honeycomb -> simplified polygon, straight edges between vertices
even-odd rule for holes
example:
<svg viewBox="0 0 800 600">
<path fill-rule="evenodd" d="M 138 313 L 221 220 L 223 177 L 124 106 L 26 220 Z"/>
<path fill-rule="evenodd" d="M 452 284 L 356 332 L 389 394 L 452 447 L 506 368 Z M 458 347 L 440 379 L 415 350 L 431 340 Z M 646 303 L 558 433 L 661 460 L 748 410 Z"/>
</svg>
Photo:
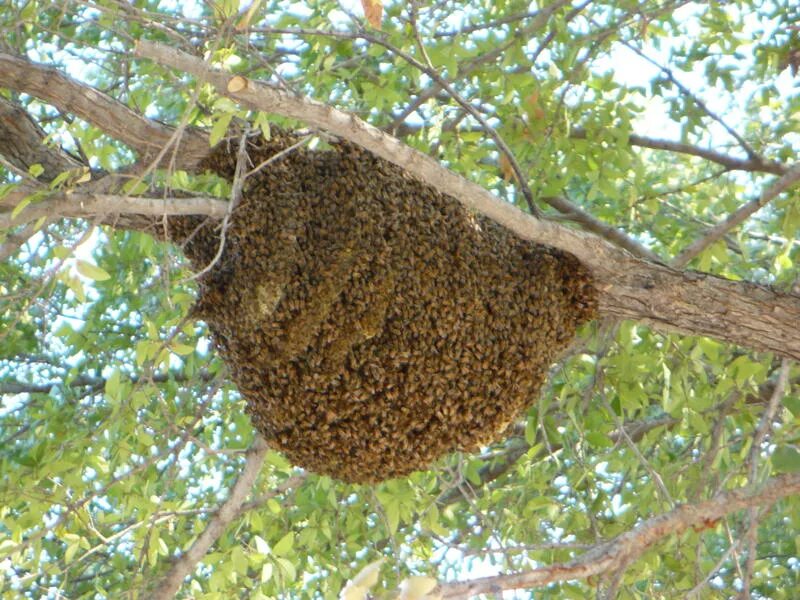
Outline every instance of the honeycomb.
<svg viewBox="0 0 800 600">
<path fill-rule="evenodd" d="M 376 482 L 429 467 L 437 458 L 455 450 L 471 451 L 494 440 L 535 401 L 549 367 L 573 337 L 578 326 L 596 317 L 596 292 L 589 273 L 573 255 L 524 240 L 405 173 L 401 168 L 343 141 L 325 150 L 297 149 L 245 180 L 241 201 L 232 213 L 220 258 L 202 278 L 194 314 L 208 323 L 213 339 L 247 405 L 252 421 L 268 442 L 298 466 L 348 482 Z M 172 218 L 169 232 L 198 272 L 211 262 L 220 245 L 219 225 L 193 217 Z M 288 132 L 274 131 L 271 139 L 248 140 L 249 169 L 297 141 Z M 236 143 L 217 145 L 201 166 L 232 180 L 236 162 Z"/>
</svg>

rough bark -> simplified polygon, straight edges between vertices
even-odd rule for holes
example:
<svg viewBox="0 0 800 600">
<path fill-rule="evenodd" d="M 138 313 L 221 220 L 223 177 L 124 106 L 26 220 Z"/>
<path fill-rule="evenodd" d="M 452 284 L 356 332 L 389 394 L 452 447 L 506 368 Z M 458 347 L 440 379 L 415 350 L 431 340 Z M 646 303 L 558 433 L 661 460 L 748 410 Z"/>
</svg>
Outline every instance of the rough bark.
<svg viewBox="0 0 800 600">
<path fill-rule="evenodd" d="M 51 181 L 55 176 L 64 171 L 84 166 L 80 161 L 57 148 L 43 144 L 46 134 L 25 110 L 10 101 L 0 97 L 0 153 L 12 166 L 21 171 L 27 172 L 29 167 L 35 164 L 41 165 L 44 170 L 39 179 L 43 181 Z"/>
<path fill-rule="evenodd" d="M 800 360 L 800 296 L 783 293 L 745 281 L 732 281 L 701 272 L 676 270 L 666 266 L 627 257 L 617 257 L 614 263 L 596 269 L 595 273 L 601 284 L 600 310 L 603 315 L 639 321 L 657 329 L 712 337 L 753 349 L 769 351 L 787 357 Z"/>
<path fill-rule="evenodd" d="M 573 254 L 593 271 L 601 293 L 601 312 L 607 316 L 631 319 L 662 329 L 695 335 L 705 335 L 753 349 L 769 351 L 788 358 L 800 359 L 800 296 L 778 292 L 751 283 L 729 281 L 706 274 L 673 269 L 662 264 L 636 259 L 624 250 L 591 233 L 574 230 L 545 219 L 537 219 L 500 200 L 486 190 L 441 166 L 432 158 L 413 149 L 355 117 L 318 102 L 239 77 L 235 79 L 230 74 L 211 69 L 203 60 L 160 44 L 141 42 L 136 54 L 186 72 L 214 85 L 219 92 L 250 108 L 296 118 L 347 139 L 396 164 L 428 184 L 458 199 L 467 208 L 484 214 L 526 239 L 556 247 Z M 37 95 L 67 111 L 73 112 L 149 156 L 171 139 L 173 129 L 159 124 L 147 124 L 148 120 L 113 100 L 51 69 L 31 64 L 19 58 L 0 55 L 0 83 L 18 91 Z M 207 151 L 207 142 L 197 133 L 187 133 L 189 149 L 180 156 L 181 166 L 194 164 L 199 154 Z M 197 206 L 200 214 L 219 211 L 218 205 Z M 164 205 L 164 214 L 171 213 L 171 206 Z M 136 229 L 145 227 L 138 220 Z"/>
<path fill-rule="evenodd" d="M 0 53 L 0 82 L 6 87 L 31 94 L 63 110 L 94 124 L 102 123 L 101 129 L 109 135 L 131 146 L 137 153 L 141 162 L 153 159 L 171 140 L 174 129 L 145 118 L 102 92 L 84 85 L 68 77 L 56 69 L 32 64 L 26 59 Z M 187 163 L 200 158 L 209 148 L 204 136 L 189 129 L 180 138 L 180 159 Z"/>
</svg>

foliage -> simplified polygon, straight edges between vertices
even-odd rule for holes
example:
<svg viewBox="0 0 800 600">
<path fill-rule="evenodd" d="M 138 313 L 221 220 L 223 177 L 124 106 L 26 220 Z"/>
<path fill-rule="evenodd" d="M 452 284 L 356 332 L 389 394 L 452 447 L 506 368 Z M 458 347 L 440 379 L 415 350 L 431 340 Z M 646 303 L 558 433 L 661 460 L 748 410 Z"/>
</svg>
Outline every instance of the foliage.
<svg viewBox="0 0 800 600">
<path fill-rule="evenodd" d="M 136 39 L 151 39 L 207 55 L 212 63 L 254 79 L 266 79 L 363 117 L 524 209 L 526 187 L 538 201 L 555 196 L 626 232 L 668 261 L 774 179 L 755 160 L 790 162 L 800 147 L 800 87 L 792 65 L 799 45 L 795 2 L 544 2 L 538 12 L 519 0 L 384 4 L 380 30 L 364 22 L 359 2 L 258 2 L 244 29 L 236 0 L 205 3 L 13 0 L 0 11 L 0 38 L 5 50 L 57 67 L 154 119 L 206 128 L 218 139 L 233 119 L 247 119 L 264 129 L 287 120 L 249 113 L 185 76 L 131 57 Z M 374 486 L 350 486 L 309 474 L 298 487 L 264 497 L 298 471 L 270 450 L 252 497 L 182 587 L 183 598 L 335 597 L 363 567 L 383 556 L 378 589 L 394 590 L 411 574 L 454 580 L 562 562 L 675 506 L 800 468 L 800 372 L 793 368 L 767 438 L 751 448 L 776 386 L 781 360 L 711 340 L 659 333 L 640 324 L 603 322 L 587 327 L 563 361 L 553 367 L 548 387 L 506 438 L 476 454 L 455 454 L 425 472 Z M 238 476 L 254 434 L 236 390 L 231 388 L 202 325 L 187 318 L 195 288 L 179 250 L 138 232 L 96 228 L 87 221 L 61 220 L 46 224 L 0 268 L 0 590 L 4 597 L 141 597 L 149 591 L 199 535 Z M 549 584 L 535 592 L 537 598 L 584 598 L 598 589 L 625 598 L 678 597 L 697 587 L 701 597 L 731 596 L 746 585 L 754 597 L 790 598 L 800 586 L 800 508 L 795 497 L 757 515 L 755 546 L 747 545 L 753 513 L 740 513 L 663 540 L 614 576 Z M 778 199 L 700 254 L 690 267 L 789 289 L 798 275 L 800 208 L 796 191 Z M 93 127 L 33 98 L 0 91 L 28 109 L 57 144 L 88 157 L 93 168 L 112 170 L 134 161 L 133 152 Z M 173 188 L 224 191 L 218 182 L 173 173 Z M 750 168 L 732 170 L 688 147 L 753 161 Z M 635 143 L 632 135 L 673 141 L 684 149 L 666 152 Z M 520 183 L 501 147 L 510 147 L 526 179 Z"/>
</svg>

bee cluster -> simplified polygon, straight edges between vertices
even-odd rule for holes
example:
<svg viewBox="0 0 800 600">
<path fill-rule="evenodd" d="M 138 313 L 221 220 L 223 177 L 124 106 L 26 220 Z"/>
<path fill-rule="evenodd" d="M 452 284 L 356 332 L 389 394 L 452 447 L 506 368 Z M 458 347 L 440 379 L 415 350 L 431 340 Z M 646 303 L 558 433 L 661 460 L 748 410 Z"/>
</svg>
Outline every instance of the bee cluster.
<svg viewBox="0 0 800 600">
<path fill-rule="evenodd" d="M 399 168 L 349 143 L 336 143 L 328 150 L 297 149 L 246 180 L 241 201 L 233 212 L 220 258 L 202 278 L 195 314 L 206 321 L 257 426 L 268 442 L 299 466 L 351 482 L 375 482 L 425 468 L 443 454 L 459 449 L 468 451 L 494 440 L 535 400 L 550 365 L 581 324 L 596 316 L 596 293 L 589 272 L 570 254 L 522 240 L 488 219 L 469 213 L 454 199 L 409 176 Z M 182 242 L 193 267 L 200 271 L 212 261 L 220 245 L 219 226 L 190 217 L 171 220 L 172 239 Z M 250 169 L 297 141 L 291 134 L 275 131 L 271 139 L 249 140 Z M 202 164 L 225 178 L 233 178 L 237 148 L 220 144 Z"/>
</svg>

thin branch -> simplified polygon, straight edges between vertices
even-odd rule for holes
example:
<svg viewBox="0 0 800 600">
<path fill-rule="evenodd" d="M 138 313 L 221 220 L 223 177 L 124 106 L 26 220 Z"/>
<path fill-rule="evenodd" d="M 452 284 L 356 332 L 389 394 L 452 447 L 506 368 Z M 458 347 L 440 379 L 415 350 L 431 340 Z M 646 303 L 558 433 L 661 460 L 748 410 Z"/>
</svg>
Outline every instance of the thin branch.
<svg viewBox="0 0 800 600">
<path fill-rule="evenodd" d="M 711 245 L 722 238 L 731 230 L 743 222 L 751 215 L 760 209 L 777 196 L 800 182 L 800 161 L 785 172 L 781 177 L 765 188 L 758 197 L 748 202 L 732 213 L 725 219 L 713 227 L 703 236 L 695 241 L 683 250 L 671 263 L 675 268 L 682 268 Z"/>
<path fill-rule="evenodd" d="M 742 159 L 712 150 L 699 147 L 691 144 L 632 134 L 627 138 L 630 145 L 694 156 L 716 163 L 732 171 L 761 172 L 782 175 L 788 171 L 788 167 L 782 163 L 764 160 L 760 157 Z M 570 137 L 576 139 L 587 139 L 587 133 L 584 129 L 577 127 L 571 130 Z"/>
<path fill-rule="evenodd" d="M 13 380 L 0 383 L 0 395 L 9 394 L 18 394 L 49 393 L 52 389 L 64 386 L 64 381 L 53 381 L 37 383 L 29 383 Z M 208 383 L 218 376 L 205 370 L 201 370 L 190 378 L 179 372 L 158 373 L 150 374 L 145 380 L 149 383 L 163 383 L 171 381 L 184 382 L 197 379 Z M 106 378 L 86 375 L 80 375 L 69 381 L 68 388 L 79 388 L 86 387 L 97 390 L 102 390 L 106 383 Z M 132 376 L 128 380 L 135 385 L 146 378 Z"/>
<path fill-rule="evenodd" d="M 534 34 L 543 29 L 547 24 L 549 18 L 555 11 L 568 4 L 569 0 L 560 0 L 536 12 L 531 23 L 527 26 L 514 31 L 509 41 L 501 44 L 459 65 L 455 74 L 450 73 L 451 81 L 465 78 L 482 65 L 493 61 L 500 57 L 511 45 L 519 40 L 530 40 Z M 434 80 L 429 87 L 424 90 L 398 115 L 387 129 L 391 131 L 398 127 L 414 112 L 429 100 L 436 96 L 442 89 L 441 83 Z M 321 35 L 326 32 L 317 32 Z"/>
<path fill-rule="evenodd" d="M 243 470 L 232 488 L 229 496 L 214 516 L 210 519 L 205 528 L 187 551 L 174 564 L 155 589 L 152 597 L 156 600 L 168 600 L 174 597 L 184 580 L 194 569 L 197 563 L 201 560 L 227 527 L 236 517 L 247 496 L 252 489 L 260 471 L 266 455 L 268 447 L 264 439 L 258 435 L 246 455 L 246 460 Z"/>
<path fill-rule="evenodd" d="M 570 561 L 514 574 L 491 576 L 467 581 L 441 584 L 439 591 L 442 598 L 467 598 L 479 594 L 498 594 L 506 590 L 529 589 L 555 582 L 586 578 L 610 572 L 641 555 L 645 550 L 670 535 L 677 535 L 692 527 L 715 521 L 731 513 L 752 507 L 771 504 L 785 497 L 800 494 L 800 474 L 790 474 L 768 479 L 762 488 L 742 488 L 720 494 L 713 499 L 696 504 L 685 504 L 667 513 L 648 519 L 633 529 L 597 546 L 579 557 Z"/>
<path fill-rule="evenodd" d="M 791 364 L 789 360 L 783 359 L 773 392 L 754 434 L 749 454 L 745 463 L 748 468 L 748 480 L 751 485 L 756 484 L 758 473 L 758 465 L 763 443 L 772 428 L 775 417 L 788 384 Z M 747 555 L 744 570 L 742 589 L 740 597 L 744 600 L 750 597 L 750 586 L 756 558 L 756 548 L 759 522 L 763 516 L 756 507 L 748 509 L 748 528 L 743 538 L 746 542 Z"/>
<path fill-rule="evenodd" d="M 488 484 L 504 475 L 515 465 L 517 461 L 531 449 L 531 445 L 523 442 L 509 447 L 502 456 L 481 468 L 478 473 L 482 485 Z M 681 421 L 668 415 L 656 418 L 638 421 L 632 421 L 624 424 L 624 429 L 629 439 L 634 442 L 640 441 L 648 432 L 661 427 L 672 427 Z M 437 504 L 446 505 L 458 500 L 461 496 L 461 492 L 456 486 L 441 494 L 437 500 Z M 537 456 L 530 459 L 534 461 L 554 453 L 562 449 L 562 444 L 551 444 L 546 448 L 542 448 Z M 609 434 L 611 441 L 618 443 L 624 438 L 620 429 L 616 429 Z M 539 444 L 542 429 L 540 429 L 533 445 Z M 519 435 L 523 435 L 520 430 Z"/>
<path fill-rule="evenodd" d="M 617 228 L 603 222 L 563 197 L 558 196 L 543 197 L 542 200 L 562 213 L 563 218 L 580 224 L 583 228 L 596 234 L 639 257 L 655 262 L 660 262 L 661 258 L 636 240 Z"/>
<path fill-rule="evenodd" d="M 670 507 L 674 507 L 675 503 L 661 476 L 652 466 L 645 456 L 643 455 L 634 441 L 628 434 L 624 425 L 619 417 L 611 406 L 605 394 L 601 392 L 602 401 L 607 413 L 612 417 L 617 427 L 616 431 L 619 432 L 619 439 L 625 442 L 630 450 L 648 473 L 663 497 L 668 503 Z"/>
<path fill-rule="evenodd" d="M 759 161 L 763 160 L 747 141 L 738 134 L 735 130 L 725 123 L 721 117 L 709 109 L 706 103 L 678 80 L 671 69 L 660 64 L 631 43 L 621 40 L 624 45 L 642 58 L 661 71 L 669 81 L 673 83 L 680 91 L 683 94 L 692 100 L 705 114 L 724 128 L 739 144 L 745 151 L 750 159 Z"/>
</svg>

